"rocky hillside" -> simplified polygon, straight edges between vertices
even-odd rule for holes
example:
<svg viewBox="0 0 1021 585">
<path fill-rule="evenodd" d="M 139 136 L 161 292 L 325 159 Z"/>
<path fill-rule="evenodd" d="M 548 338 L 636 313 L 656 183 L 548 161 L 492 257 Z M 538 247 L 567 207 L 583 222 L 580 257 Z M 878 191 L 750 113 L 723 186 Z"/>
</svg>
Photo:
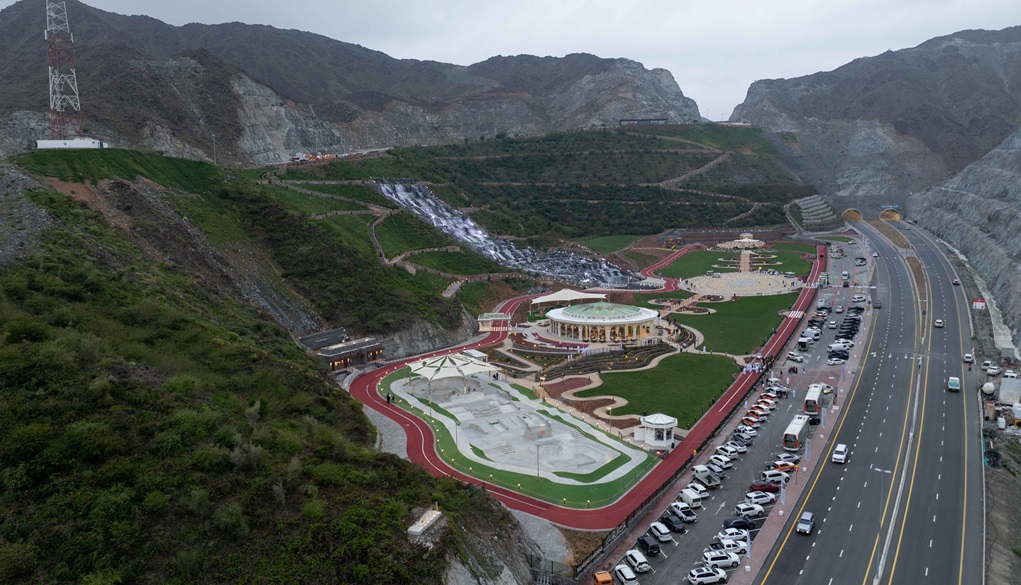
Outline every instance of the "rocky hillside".
<svg viewBox="0 0 1021 585">
<path fill-rule="evenodd" d="M 823 195 L 845 197 L 847 203 L 869 208 L 878 204 L 903 202 L 904 197 L 946 179 L 989 152 L 1021 124 L 1021 26 L 998 31 L 965 31 L 928 41 L 916 47 L 857 60 L 837 69 L 799 78 L 757 81 L 750 87 L 745 101 L 736 108 L 730 120 L 751 123 L 779 132 L 790 149 L 789 159 L 801 178 L 818 187 Z"/>
<path fill-rule="evenodd" d="M 216 134 L 218 160 L 259 164 L 279 161 L 296 151 L 346 152 L 353 149 L 441 143 L 501 135 L 534 134 L 604 125 L 615 126 L 620 118 L 661 117 L 676 123 L 699 119 L 696 102 L 684 96 L 671 74 L 663 69 L 647 70 L 637 62 L 576 54 L 562 58 L 523 56 L 493 58 L 467 67 L 428 61 L 400 60 L 363 47 L 304 32 L 240 24 L 171 26 L 148 17 L 116 15 L 70 0 L 66 4 L 75 42 L 79 81 L 88 132 L 119 146 L 157 150 L 177 156 L 211 159 Z M 46 133 L 45 43 L 39 34 L 45 27 L 45 13 L 37 2 L 22 0 L 0 13 L 0 153 L 23 150 Z"/>
<path fill-rule="evenodd" d="M 1000 307 L 1005 323 L 1012 329 L 1015 344 L 1021 343 L 1021 284 L 1017 277 L 1021 267 L 1021 174 L 1021 131 L 1017 131 L 990 153 L 948 181 L 912 196 L 908 202 L 908 212 L 920 224 L 961 250 L 986 281 Z"/>
</svg>

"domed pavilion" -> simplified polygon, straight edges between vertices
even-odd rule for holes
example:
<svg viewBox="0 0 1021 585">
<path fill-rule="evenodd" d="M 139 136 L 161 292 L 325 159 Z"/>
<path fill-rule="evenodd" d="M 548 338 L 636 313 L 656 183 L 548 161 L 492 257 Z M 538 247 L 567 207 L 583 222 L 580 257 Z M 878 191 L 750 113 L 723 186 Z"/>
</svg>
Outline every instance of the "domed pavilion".
<svg viewBox="0 0 1021 585">
<path fill-rule="evenodd" d="M 581 341 L 587 343 L 620 343 L 650 337 L 658 315 L 658 311 L 632 306 L 606 302 L 599 302 L 572 306 L 550 310 L 546 315 L 549 320 L 549 332 L 557 337 Z"/>
</svg>

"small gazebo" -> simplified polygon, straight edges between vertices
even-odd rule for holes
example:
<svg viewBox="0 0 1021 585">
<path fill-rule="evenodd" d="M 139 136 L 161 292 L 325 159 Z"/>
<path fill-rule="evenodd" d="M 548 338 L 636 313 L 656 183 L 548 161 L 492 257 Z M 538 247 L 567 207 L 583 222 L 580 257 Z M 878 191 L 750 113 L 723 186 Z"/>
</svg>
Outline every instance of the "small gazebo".
<svg viewBox="0 0 1021 585">
<path fill-rule="evenodd" d="M 640 425 L 634 432 L 634 440 L 651 449 L 659 451 L 668 450 L 673 447 L 674 430 L 678 422 L 676 418 L 660 413 L 640 417 Z"/>
</svg>

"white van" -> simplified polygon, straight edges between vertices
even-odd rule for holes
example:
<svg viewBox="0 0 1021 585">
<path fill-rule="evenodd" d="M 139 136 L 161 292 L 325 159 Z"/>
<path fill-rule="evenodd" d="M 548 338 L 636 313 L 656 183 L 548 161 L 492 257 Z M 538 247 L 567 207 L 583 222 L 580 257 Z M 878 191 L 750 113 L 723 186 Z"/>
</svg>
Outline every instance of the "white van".
<svg viewBox="0 0 1021 585">
<path fill-rule="evenodd" d="M 837 342 L 831 344 L 827 346 L 827 352 L 841 351 L 845 351 L 851 349 L 851 345 L 843 343 Z"/>
<path fill-rule="evenodd" d="M 692 508 L 698 508 L 702 507 L 702 497 L 697 493 L 689 489 L 683 489 L 680 495 L 682 501 Z"/>
</svg>

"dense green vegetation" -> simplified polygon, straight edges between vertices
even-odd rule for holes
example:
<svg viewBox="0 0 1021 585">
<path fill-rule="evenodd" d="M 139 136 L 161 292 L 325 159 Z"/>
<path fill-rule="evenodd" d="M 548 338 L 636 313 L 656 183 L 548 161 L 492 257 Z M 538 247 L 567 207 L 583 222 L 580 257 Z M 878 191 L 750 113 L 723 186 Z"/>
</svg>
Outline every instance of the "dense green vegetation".
<svg viewBox="0 0 1021 585">
<path fill-rule="evenodd" d="M 80 150 L 39 150 L 15 156 L 13 160 L 25 169 L 42 175 L 55 177 L 63 181 L 81 183 L 118 178 L 132 180 L 138 177 L 145 177 L 166 186 L 179 188 L 189 192 L 203 194 L 216 190 L 222 185 L 223 177 L 220 169 L 212 165 L 200 162 L 119 149 L 84 149 Z"/>
<path fill-rule="evenodd" d="M 363 205 L 343 200 L 326 197 L 319 197 L 299 192 L 283 187 L 274 185 L 262 187 L 276 200 L 303 215 L 309 216 L 317 214 L 323 214 L 333 211 L 344 211 L 367 210 Z"/>
<path fill-rule="evenodd" d="M 383 220 L 376 228 L 376 236 L 387 258 L 392 258 L 403 252 L 414 250 L 446 246 L 456 244 L 452 239 L 423 222 L 409 213 L 397 213 Z"/>
<path fill-rule="evenodd" d="M 285 173 L 279 177 L 284 180 L 365 180 L 377 177 L 405 177 L 415 175 L 414 169 L 404 164 L 400 160 L 387 156 L 359 159 L 340 159 L 330 164 L 300 167 Z"/>
<path fill-rule="evenodd" d="M 429 251 L 411 256 L 408 260 L 413 263 L 435 269 L 449 274 L 466 275 L 472 275 L 502 272 L 507 271 L 498 264 L 479 254 L 472 252 Z"/>
<path fill-rule="evenodd" d="M 151 261 L 94 213 L 58 194 L 36 194 L 33 199 L 58 221 L 27 263 L 0 271 L 0 412 L 0 581 L 61 583 L 324 582 L 373 583 L 440 582 L 445 562 L 443 557 L 466 523 L 494 522 L 491 500 L 454 482 L 434 480 L 417 467 L 370 449 L 373 432 L 356 404 L 334 391 L 284 330 L 259 318 L 250 307 L 207 292 L 202 283 Z M 452 517 L 450 540 L 429 552 L 410 545 L 404 535 L 414 509 L 435 502 Z M 274 215 L 271 201 L 258 199 L 262 211 Z M 225 194 L 230 201 L 255 195 Z"/>
<path fill-rule="evenodd" d="M 301 188 L 322 193 L 337 195 L 387 208 L 396 208 L 396 204 L 378 192 L 368 187 L 362 185 L 344 184 L 299 184 Z"/>
<path fill-rule="evenodd" d="M 691 124 L 656 126 L 636 126 L 628 131 L 657 136 L 672 137 L 693 141 L 711 148 L 728 151 L 751 151 L 757 154 L 773 155 L 776 151 L 775 147 L 760 128 L 735 126 L 707 123 L 709 124 Z"/>
<path fill-rule="evenodd" d="M 613 415 L 632 414 L 642 415 L 660 412 L 677 418 L 682 428 L 690 428 L 713 402 L 729 387 L 738 368 L 732 359 L 721 356 L 682 353 L 665 357 L 655 368 L 624 373 L 603 372 L 601 376 L 603 383 L 598 387 L 576 393 L 578 397 L 589 397 L 609 395 L 625 398 L 629 404 L 613 410 Z"/>
<path fill-rule="evenodd" d="M 726 353 L 736 355 L 747 355 L 766 341 L 784 318 L 778 312 L 790 308 L 797 296 L 797 292 L 781 295 L 743 298 L 723 303 L 706 303 L 717 312 L 706 315 L 691 315 L 679 314 L 671 315 L 671 320 L 698 330 L 705 336 L 705 345 L 709 351 Z"/>
</svg>

